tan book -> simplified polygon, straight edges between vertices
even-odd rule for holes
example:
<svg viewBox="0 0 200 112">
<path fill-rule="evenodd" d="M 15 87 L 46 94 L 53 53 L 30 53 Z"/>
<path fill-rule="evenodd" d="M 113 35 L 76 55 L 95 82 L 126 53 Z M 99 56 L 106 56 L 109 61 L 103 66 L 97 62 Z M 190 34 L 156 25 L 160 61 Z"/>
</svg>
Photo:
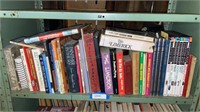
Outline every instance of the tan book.
<svg viewBox="0 0 200 112">
<path fill-rule="evenodd" d="M 188 86 L 186 92 L 186 97 L 189 97 L 190 96 L 190 92 L 193 78 L 195 67 L 197 60 L 197 58 L 196 57 L 192 55 L 192 59 L 191 64 L 189 75 L 188 82 Z"/>
<path fill-rule="evenodd" d="M 71 100 L 67 100 L 68 104 L 69 107 L 73 107 L 72 101 Z"/>
<path fill-rule="evenodd" d="M 88 112 L 88 109 L 89 101 L 86 101 L 85 105 L 84 106 L 83 112 Z"/>
<path fill-rule="evenodd" d="M 95 101 L 96 110 L 98 111 L 100 107 L 100 101 Z"/>
<path fill-rule="evenodd" d="M 46 99 L 46 105 L 48 106 L 52 106 L 51 100 L 50 99 Z"/>
<path fill-rule="evenodd" d="M 128 106 L 126 102 L 123 102 L 122 104 L 122 108 L 124 112 L 128 112 Z"/>
<path fill-rule="evenodd" d="M 147 57 L 147 53 L 144 53 L 143 60 L 143 78 L 142 81 L 143 79 L 142 85 L 142 90 L 143 88 L 142 92 L 142 95 L 145 95 L 146 93 L 146 71 Z"/>
<path fill-rule="evenodd" d="M 79 105 L 78 106 L 77 112 L 82 112 L 84 109 L 86 101 L 80 101 Z"/>
<path fill-rule="evenodd" d="M 133 108 L 132 103 L 127 103 L 128 107 L 128 112 L 134 112 Z"/>
<path fill-rule="evenodd" d="M 174 106 L 175 112 L 182 112 L 178 105 L 176 104 L 172 104 L 173 108 Z"/>
<path fill-rule="evenodd" d="M 164 105 L 166 104 L 160 104 L 160 105 L 164 112 L 167 112 L 168 110 L 166 106 Z"/>
<path fill-rule="evenodd" d="M 150 104 L 144 103 L 140 104 L 140 105 L 142 109 L 142 111 L 147 112 L 153 112 L 152 108 L 151 108 Z"/>
<path fill-rule="evenodd" d="M 99 111 L 102 112 L 104 112 L 104 101 L 100 101 L 99 107 Z"/>
<path fill-rule="evenodd" d="M 123 112 L 123 110 L 122 103 L 118 103 L 117 106 L 118 112 Z"/>
<path fill-rule="evenodd" d="M 58 104 L 61 108 L 62 106 L 63 108 L 64 104 L 63 100 L 58 100 Z"/>
<path fill-rule="evenodd" d="M 72 103 L 74 107 L 78 107 L 78 105 L 76 101 L 77 100 L 72 100 Z"/>
<path fill-rule="evenodd" d="M 132 64 L 133 70 L 132 68 L 133 82 L 133 95 L 138 95 L 139 93 L 139 52 L 132 52 Z"/>
<path fill-rule="evenodd" d="M 47 106 L 45 100 L 46 99 L 39 99 L 40 101 L 40 106 Z"/>
<path fill-rule="evenodd" d="M 59 106 L 58 101 L 59 100 L 53 99 L 54 105 L 54 106 L 58 107 Z"/>
<path fill-rule="evenodd" d="M 113 112 L 117 112 L 117 102 L 111 102 L 111 111 Z"/>
<path fill-rule="evenodd" d="M 155 105 L 157 108 L 159 112 L 164 111 L 161 106 L 160 104 L 155 104 Z"/>
<path fill-rule="evenodd" d="M 105 112 L 111 112 L 111 103 L 109 102 L 105 102 L 105 104 L 104 108 Z"/>
<path fill-rule="evenodd" d="M 91 109 L 96 110 L 95 104 L 94 101 L 90 101 Z"/>
<path fill-rule="evenodd" d="M 67 100 L 62 101 L 64 102 L 64 106 L 67 107 L 68 107 L 68 103 Z"/>
</svg>

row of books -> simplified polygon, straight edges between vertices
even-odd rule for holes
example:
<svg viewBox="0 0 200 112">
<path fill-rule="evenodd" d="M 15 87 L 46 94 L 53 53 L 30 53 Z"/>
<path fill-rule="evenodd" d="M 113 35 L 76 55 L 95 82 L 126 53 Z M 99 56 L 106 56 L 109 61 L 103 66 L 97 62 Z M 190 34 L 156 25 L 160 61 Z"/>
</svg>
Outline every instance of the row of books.
<svg viewBox="0 0 200 112">
<path fill-rule="evenodd" d="M 189 55 L 190 48 L 192 41 L 192 37 L 180 33 L 169 31 L 170 32 L 154 33 L 148 33 L 148 36 L 132 34 L 138 32 L 116 29 L 107 28 L 102 34 L 100 30 L 97 30 L 93 33 L 85 32 L 83 28 L 72 27 L 64 30 L 60 30 L 38 35 L 33 37 L 24 39 L 25 44 L 33 42 L 42 41 L 42 45 L 38 45 L 29 49 L 30 45 L 19 43 L 24 47 L 20 47 L 16 45 L 10 45 L 5 48 L 4 51 L 8 67 L 7 66 L 10 77 L 11 90 L 16 90 L 28 88 L 32 91 L 45 91 L 48 93 L 59 93 L 78 92 L 82 93 L 103 92 L 107 94 L 117 94 L 122 95 L 129 94 L 150 96 L 148 95 L 181 96 L 189 96 L 196 60 L 196 56 Z"/>
<path fill-rule="evenodd" d="M 117 102 L 113 102 L 95 101 L 81 101 L 76 105 L 78 106 L 39 106 L 37 110 L 37 112 L 44 111 L 60 111 L 67 112 L 65 111 L 82 112 L 92 112 L 96 111 L 103 112 L 123 112 L 182 112 L 182 111 L 177 104 L 160 104 L 142 103 L 133 103 Z"/>
</svg>

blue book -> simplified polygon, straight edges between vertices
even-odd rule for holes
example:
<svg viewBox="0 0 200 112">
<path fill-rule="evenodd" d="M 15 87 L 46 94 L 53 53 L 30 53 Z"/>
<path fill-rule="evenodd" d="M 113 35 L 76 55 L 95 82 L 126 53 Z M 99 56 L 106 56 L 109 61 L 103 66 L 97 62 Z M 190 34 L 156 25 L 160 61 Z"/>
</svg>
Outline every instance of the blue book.
<svg viewBox="0 0 200 112">
<path fill-rule="evenodd" d="M 53 93 L 50 80 L 50 76 L 47 63 L 46 57 L 45 53 L 43 53 L 39 55 L 40 60 L 41 64 L 42 70 L 46 72 L 43 72 L 44 77 L 45 81 L 45 86 L 47 94 L 48 93 Z"/>
</svg>

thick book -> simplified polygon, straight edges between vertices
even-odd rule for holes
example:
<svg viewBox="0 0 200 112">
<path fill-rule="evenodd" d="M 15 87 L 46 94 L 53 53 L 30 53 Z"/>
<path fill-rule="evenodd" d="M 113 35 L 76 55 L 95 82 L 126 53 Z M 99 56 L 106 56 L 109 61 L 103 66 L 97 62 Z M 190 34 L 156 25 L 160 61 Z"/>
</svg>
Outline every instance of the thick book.
<svg viewBox="0 0 200 112">
<path fill-rule="evenodd" d="M 17 77 L 17 73 L 16 71 L 14 59 L 18 57 L 19 55 L 20 57 L 20 53 L 19 51 L 20 47 L 16 45 L 11 45 L 13 44 L 6 46 L 4 49 L 4 54 L 6 62 L 6 66 L 9 80 L 11 90 L 19 90 L 21 89 L 19 81 L 19 78 Z"/>
<path fill-rule="evenodd" d="M 139 61 L 139 95 L 142 95 L 143 89 L 143 71 L 144 57 L 144 52 L 140 52 Z"/>
<path fill-rule="evenodd" d="M 155 43 L 138 40 L 135 40 L 127 38 L 119 37 L 116 36 L 104 35 L 103 34 L 101 35 L 100 44 L 98 45 L 112 48 L 124 49 L 127 50 L 132 50 L 146 52 L 153 52 L 153 48 L 152 48 L 154 44 Z"/>
<path fill-rule="evenodd" d="M 103 76 L 102 63 L 101 59 L 100 48 L 99 44 L 101 32 L 102 31 L 98 30 L 94 33 L 94 45 L 95 49 L 96 59 L 98 71 L 99 78 L 100 88 L 101 92 L 105 92 L 104 83 Z"/>
<path fill-rule="evenodd" d="M 132 51 L 134 52 L 131 53 L 132 57 L 131 55 L 132 59 L 132 74 L 133 78 L 132 76 L 133 84 L 133 95 L 139 95 L 139 52 Z"/>
<path fill-rule="evenodd" d="M 83 37 L 82 37 L 84 45 L 86 57 L 87 67 L 90 79 L 91 89 L 92 92 L 100 92 L 99 76 L 98 73 L 97 67 L 96 56 L 95 51 L 93 38 L 94 38 L 92 33 L 87 33 L 89 34 L 83 34 Z"/>
<path fill-rule="evenodd" d="M 124 66 L 123 51 L 121 49 L 117 49 L 116 52 L 117 67 L 118 82 L 118 89 L 119 95 L 125 95 L 125 87 L 124 82 L 125 84 L 124 79 Z"/>
<path fill-rule="evenodd" d="M 110 56 L 111 66 L 112 74 L 113 88 L 114 94 L 118 94 L 118 85 L 117 72 L 116 58 L 116 49 L 110 49 Z"/>
<path fill-rule="evenodd" d="M 77 43 L 77 41 L 75 40 L 70 40 L 70 41 L 66 43 L 63 47 L 64 54 L 65 64 L 65 68 L 67 72 L 69 81 L 69 86 L 70 92 L 77 93 L 75 92 L 80 92 L 78 77 L 76 63 L 75 55 L 74 51 L 74 47 Z"/>
<path fill-rule="evenodd" d="M 26 44 L 37 42 L 46 40 L 56 38 L 67 36 L 78 34 L 80 33 L 80 29 L 82 25 L 79 25 L 75 26 L 62 29 L 52 31 L 46 32 L 45 33 L 36 35 L 29 38 L 24 39 L 24 43 L 28 43 Z"/>
<path fill-rule="evenodd" d="M 145 94 L 146 96 L 150 96 L 150 91 L 151 87 L 150 89 L 151 81 L 151 77 L 152 65 L 152 61 L 153 53 L 147 53 L 147 58 L 146 71 L 146 89 Z"/>
<path fill-rule="evenodd" d="M 18 57 L 14 59 L 15 63 L 15 65 L 18 77 L 16 78 L 18 78 L 20 83 L 21 89 L 27 89 L 29 87 L 28 84 L 28 83 L 25 70 L 23 64 L 21 57 L 22 56 L 18 56 Z"/>
<path fill-rule="evenodd" d="M 41 50 L 37 49 L 32 49 L 33 58 L 36 71 L 36 74 L 38 78 L 39 88 L 40 91 L 45 91 L 45 88 L 43 75 L 40 63 L 39 56 L 42 52 Z"/>
<path fill-rule="evenodd" d="M 128 55 L 124 55 L 124 75 L 125 89 L 125 94 L 133 94 L 133 88 L 132 73 L 132 61 L 130 56 Z"/>
<path fill-rule="evenodd" d="M 113 92 L 113 88 L 112 73 L 111 65 L 110 56 L 110 52 L 109 48 L 103 47 L 101 47 L 100 50 L 101 51 L 102 63 L 103 73 L 104 79 L 105 93 L 107 94 L 111 94 L 115 93 Z"/>
</svg>

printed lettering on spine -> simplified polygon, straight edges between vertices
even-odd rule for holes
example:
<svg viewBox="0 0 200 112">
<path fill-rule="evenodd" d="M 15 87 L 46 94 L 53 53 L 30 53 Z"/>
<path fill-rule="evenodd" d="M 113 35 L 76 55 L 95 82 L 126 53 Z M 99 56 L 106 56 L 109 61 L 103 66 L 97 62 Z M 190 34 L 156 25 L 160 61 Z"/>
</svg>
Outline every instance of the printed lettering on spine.
<svg viewBox="0 0 200 112">
<path fill-rule="evenodd" d="M 65 65 L 68 76 L 69 82 L 69 86 L 70 92 L 76 93 L 74 92 L 80 92 L 78 78 L 76 64 L 74 49 L 74 47 L 77 43 L 78 42 L 74 40 L 70 40 L 70 41 L 66 43 L 63 47 L 64 51 Z"/>
<path fill-rule="evenodd" d="M 88 71 L 90 79 L 91 88 L 92 92 L 100 92 L 99 77 L 97 67 L 97 65 L 95 51 L 93 39 L 93 35 L 92 33 L 90 34 L 84 34 L 83 37 L 84 44 L 87 63 Z"/>
<path fill-rule="evenodd" d="M 117 69 L 116 56 L 116 49 L 112 48 L 111 50 L 110 48 L 110 56 L 111 62 L 112 74 L 113 86 L 114 94 L 118 94 L 118 84 L 117 73 Z"/>
<path fill-rule="evenodd" d="M 110 57 L 110 53 L 109 48 L 103 47 L 99 48 L 101 49 L 101 55 L 102 59 L 103 71 L 104 78 L 105 92 L 107 94 L 113 94 L 113 89 L 112 74 L 111 68 Z"/>
</svg>

